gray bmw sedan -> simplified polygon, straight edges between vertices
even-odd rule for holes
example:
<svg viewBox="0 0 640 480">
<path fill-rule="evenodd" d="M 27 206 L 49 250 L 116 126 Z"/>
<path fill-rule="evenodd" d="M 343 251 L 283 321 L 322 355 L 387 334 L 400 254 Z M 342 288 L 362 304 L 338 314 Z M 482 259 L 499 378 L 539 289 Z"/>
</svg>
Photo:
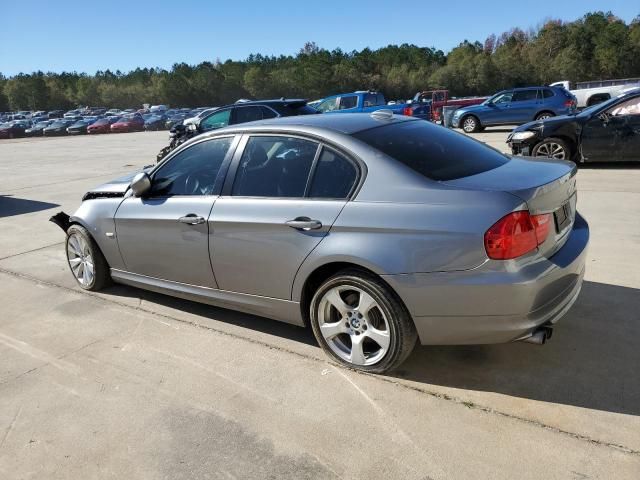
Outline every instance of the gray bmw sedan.
<svg viewBox="0 0 640 480">
<path fill-rule="evenodd" d="M 99 290 L 113 281 L 312 328 L 320 346 L 335 361 L 360 370 L 382 373 L 398 366 L 410 353 L 418 340 L 423 345 L 480 344 L 519 341 L 541 344 L 550 337 L 553 327 L 576 300 L 582 284 L 589 233 L 587 222 L 576 212 L 576 166 L 570 162 L 510 157 L 463 135 L 425 121 L 380 111 L 369 114 L 318 115 L 275 119 L 229 127 L 193 138 L 155 167 L 89 191 L 74 215 L 59 214 L 51 219 L 67 232 L 66 252 L 70 269 L 82 289 Z"/>
</svg>

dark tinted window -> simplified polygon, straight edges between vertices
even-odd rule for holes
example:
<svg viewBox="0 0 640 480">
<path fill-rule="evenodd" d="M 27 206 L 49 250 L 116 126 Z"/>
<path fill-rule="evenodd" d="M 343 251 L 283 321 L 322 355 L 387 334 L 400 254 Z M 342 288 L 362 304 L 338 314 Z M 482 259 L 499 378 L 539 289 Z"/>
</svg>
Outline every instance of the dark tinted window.
<svg viewBox="0 0 640 480">
<path fill-rule="evenodd" d="M 364 97 L 363 106 L 366 107 L 376 106 L 379 105 L 378 100 L 378 95 L 374 94 L 367 93 Z"/>
<path fill-rule="evenodd" d="M 525 101 L 536 100 L 538 89 L 529 89 L 525 90 L 515 91 L 512 98 L 512 102 Z"/>
<path fill-rule="evenodd" d="M 552 90 L 550 89 L 542 89 L 544 98 L 550 98 L 554 96 L 554 94 Z"/>
<path fill-rule="evenodd" d="M 357 133 L 352 135 L 430 179 L 444 181 L 469 176 L 499 167 L 509 161 L 507 157 L 480 142 L 445 128 L 423 121 L 407 121 L 386 126 L 378 127 Z"/>
<path fill-rule="evenodd" d="M 277 113 L 273 110 L 270 108 L 263 106 L 260 107 L 262 111 L 263 119 L 268 119 L 277 117 Z"/>
<path fill-rule="evenodd" d="M 194 145 L 179 153 L 171 159 L 154 174 L 151 191 L 151 196 L 196 195 L 210 195 L 218 192 L 221 182 L 217 181 L 222 163 L 233 139 L 229 137 L 205 141 Z"/>
<path fill-rule="evenodd" d="M 354 95 L 352 96 L 344 96 L 340 98 L 340 102 L 339 109 L 341 110 L 354 108 L 358 105 L 357 104 L 358 97 Z"/>
<path fill-rule="evenodd" d="M 263 119 L 263 112 L 261 106 L 248 106 L 244 107 L 235 107 L 234 112 L 235 119 L 234 123 L 239 124 Z"/>
<path fill-rule="evenodd" d="M 357 170 L 354 164 L 345 158 L 333 151 L 325 148 L 319 158 L 312 181 L 309 196 L 313 198 L 346 198 L 351 190 L 357 178 Z"/>
<path fill-rule="evenodd" d="M 318 147 L 318 143 L 291 137 L 269 136 L 254 136 L 249 139 L 243 153 L 233 186 L 232 195 L 239 196 L 285 197 L 303 197 L 313 161 Z"/>
</svg>

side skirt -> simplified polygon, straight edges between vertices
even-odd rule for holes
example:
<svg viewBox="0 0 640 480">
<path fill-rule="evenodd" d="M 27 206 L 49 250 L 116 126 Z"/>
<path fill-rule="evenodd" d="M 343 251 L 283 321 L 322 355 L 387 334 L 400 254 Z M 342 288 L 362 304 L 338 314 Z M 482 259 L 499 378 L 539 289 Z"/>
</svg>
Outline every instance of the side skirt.
<svg viewBox="0 0 640 480">
<path fill-rule="evenodd" d="M 176 297 L 265 317 L 299 326 L 304 326 L 303 320 L 300 314 L 300 304 L 297 302 L 241 293 L 226 291 L 155 278 L 111 268 L 111 278 L 116 282 Z"/>
</svg>

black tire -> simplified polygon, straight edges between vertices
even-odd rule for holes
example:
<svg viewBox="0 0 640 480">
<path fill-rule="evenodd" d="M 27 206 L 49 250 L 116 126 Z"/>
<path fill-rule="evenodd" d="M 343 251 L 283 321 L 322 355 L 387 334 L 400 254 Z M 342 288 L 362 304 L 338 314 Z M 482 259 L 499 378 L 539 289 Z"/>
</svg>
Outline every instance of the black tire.
<svg viewBox="0 0 640 480">
<path fill-rule="evenodd" d="M 310 320 L 314 335 L 320 346 L 328 356 L 340 364 L 353 369 L 374 373 L 383 373 L 394 369 L 404 362 L 414 349 L 418 337 L 411 316 L 400 299 L 381 279 L 374 275 L 358 269 L 347 269 L 337 273 L 322 283 L 315 293 L 310 304 Z M 328 291 L 338 286 L 343 287 L 355 287 L 367 293 L 377 302 L 377 306 L 386 317 L 389 329 L 389 346 L 387 351 L 381 359 L 370 365 L 355 365 L 341 358 L 333 351 L 320 331 L 318 313 L 321 300 Z"/>
<path fill-rule="evenodd" d="M 467 115 L 460 120 L 460 126 L 465 133 L 475 133 L 481 130 L 481 125 L 478 119 L 473 115 Z"/>
<path fill-rule="evenodd" d="M 65 250 L 69 267 L 78 285 L 85 290 L 94 291 L 98 291 L 110 285 L 112 281 L 111 279 L 109 266 L 101 251 L 87 230 L 83 227 L 74 223 L 67 230 L 67 236 L 65 244 Z M 71 266 L 69 250 L 69 244 L 70 238 L 75 235 L 82 236 L 86 244 L 89 252 L 93 261 L 94 269 L 93 279 L 85 284 L 79 281 Z"/>
<path fill-rule="evenodd" d="M 550 118 L 555 116 L 556 115 L 552 112 L 548 111 L 545 111 L 538 113 L 535 118 L 536 122 L 537 121 L 541 120 L 545 118 Z"/>
<path fill-rule="evenodd" d="M 572 160 L 573 155 L 570 147 L 564 140 L 554 137 L 550 137 L 545 139 L 541 142 L 535 145 L 531 152 L 531 156 L 536 157 L 550 158 L 562 160 Z M 552 152 L 555 148 L 554 145 L 561 147 L 564 152 L 564 156 L 552 155 L 544 154 Z"/>
</svg>

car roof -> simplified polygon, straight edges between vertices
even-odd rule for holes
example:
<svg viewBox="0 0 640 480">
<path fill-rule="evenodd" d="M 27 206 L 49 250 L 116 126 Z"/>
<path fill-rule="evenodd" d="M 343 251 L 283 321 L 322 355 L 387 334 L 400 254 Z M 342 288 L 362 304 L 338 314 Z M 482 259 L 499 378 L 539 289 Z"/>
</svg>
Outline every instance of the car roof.
<svg viewBox="0 0 640 480">
<path fill-rule="evenodd" d="M 285 130 L 289 127 L 309 127 L 330 130 L 350 135 L 362 131 L 389 124 L 410 121 L 422 121 L 413 117 L 399 115 L 395 115 L 385 118 L 367 113 L 356 113 L 330 114 L 316 114 L 282 117 L 239 124 L 227 127 L 223 129 L 213 130 L 212 133 L 223 131 L 246 131 L 254 129 L 257 127 L 275 127 L 279 130 Z M 264 130 L 264 128 L 259 128 L 259 130 Z"/>
</svg>

